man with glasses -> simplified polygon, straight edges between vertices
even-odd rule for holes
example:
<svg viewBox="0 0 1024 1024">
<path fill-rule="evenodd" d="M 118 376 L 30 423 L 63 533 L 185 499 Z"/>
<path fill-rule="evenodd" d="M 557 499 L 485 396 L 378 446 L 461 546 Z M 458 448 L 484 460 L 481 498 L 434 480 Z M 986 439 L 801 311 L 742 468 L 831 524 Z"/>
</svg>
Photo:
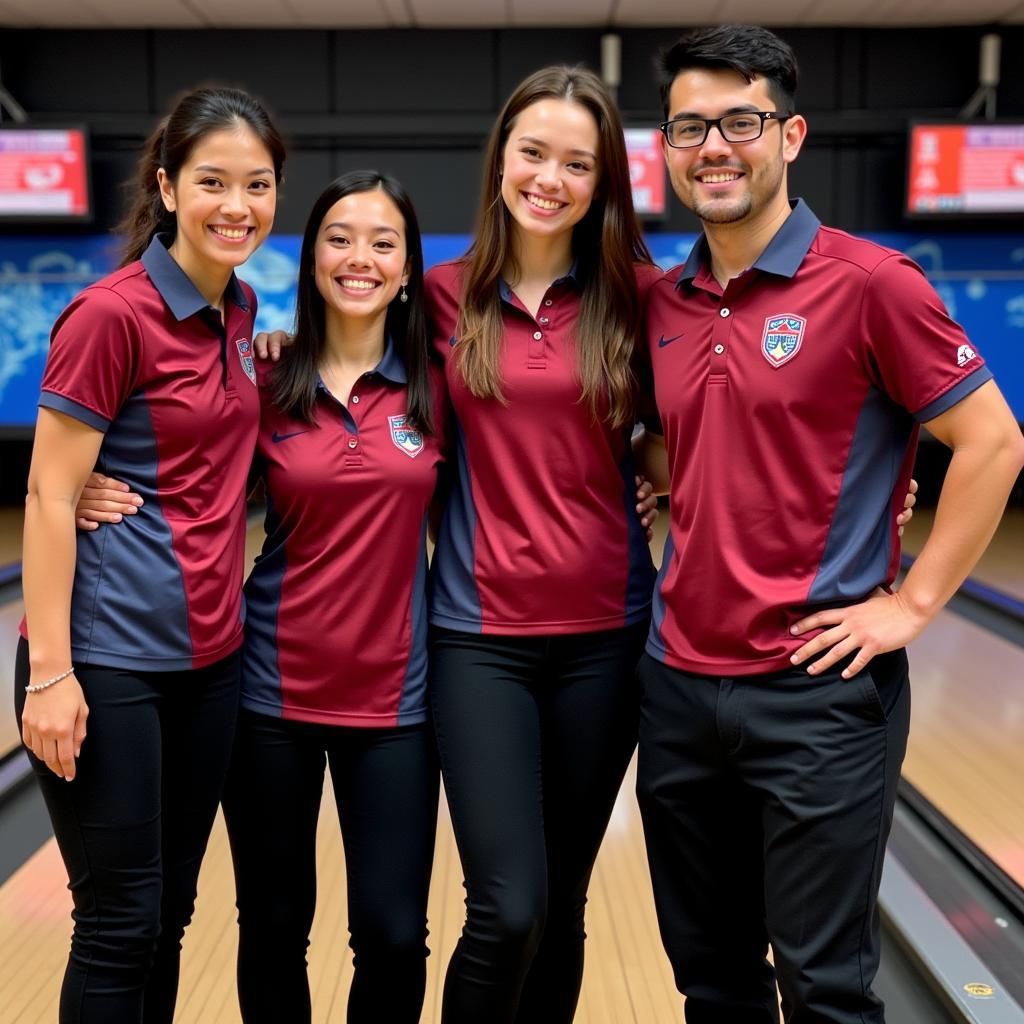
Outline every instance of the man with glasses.
<svg viewBox="0 0 1024 1024">
<path fill-rule="evenodd" d="M 871 990 L 880 952 L 876 896 L 910 719 L 905 648 L 963 581 L 993 533 L 1023 458 L 1021 433 L 982 360 L 913 262 L 898 253 L 822 226 L 806 204 L 788 198 L 787 171 L 805 140 L 807 123 L 795 110 L 796 65 L 791 49 L 768 30 L 748 26 L 723 26 L 691 32 L 662 55 L 665 155 L 675 193 L 703 222 L 704 232 L 686 263 L 656 284 L 649 295 L 647 330 L 662 437 L 649 435 L 647 476 L 671 484 L 670 532 L 655 595 L 653 624 L 640 672 L 643 691 L 638 787 L 661 931 L 691 1024 L 766 1024 L 777 1021 L 776 979 L 787 1022 L 882 1023 L 884 1007 Z M 890 591 L 899 560 L 895 518 L 908 484 L 920 423 L 954 450 L 931 537 L 898 594 Z"/>
</svg>

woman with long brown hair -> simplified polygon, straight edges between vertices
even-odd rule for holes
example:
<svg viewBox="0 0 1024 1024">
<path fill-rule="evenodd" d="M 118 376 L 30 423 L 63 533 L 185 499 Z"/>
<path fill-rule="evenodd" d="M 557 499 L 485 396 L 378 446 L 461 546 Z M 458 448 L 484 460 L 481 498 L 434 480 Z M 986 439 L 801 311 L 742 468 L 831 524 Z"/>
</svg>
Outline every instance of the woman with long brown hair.
<svg viewBox="0 0 1024 1024">
<path fill-rule="evenodd" d="M 581 68 L 549 67 L 530 76 L 514 91 L 498 118 L 487 148 L 476 240 L 464 258 L 427 274 L 427 297 L 436 348 L 444 359 L 457 430 L 457 469 L 432 565 L 432 699 L 446 791 L 466 880 L 468 915 L 444 985 L 444 1022 L 571 1022 L 582 978 L 585 901 L 591 870 L 634 744 L 639 700 L 634 671 L 648 627 L 653 571 L 637 501 L 631 445 L 637 378 L 634 359 L 643 285 L 656 277 L 633 212 L 622 124 L 613 101 L 597 76 Z"/>
</svg>

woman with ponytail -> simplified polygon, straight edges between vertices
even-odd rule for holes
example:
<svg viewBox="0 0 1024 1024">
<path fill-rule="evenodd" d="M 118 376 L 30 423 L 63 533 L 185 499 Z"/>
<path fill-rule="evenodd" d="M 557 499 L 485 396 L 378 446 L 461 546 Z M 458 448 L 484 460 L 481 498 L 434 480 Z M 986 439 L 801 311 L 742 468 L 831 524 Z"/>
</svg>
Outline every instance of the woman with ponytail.
<svg viewBox="0 0 1024 1024">
<path fill-rule="evenodd" d="M 192 913 L 199 869 L 223 786 L 238 707 L 246 477 L 258 427 L 259 405 L 251 346 L 256 297 L 234 274 L 271 231 L 284 156 L 281 138 L 258 102 L 236 89 L 200 88 L 183 97 L 147 143 L 124 232 L 128 244 L 121 268 L 79 294 L 56 322 L 43 380 L 26 504 L 23 577 L 26 612 L 16 665 L 16 705 L 22 730 L 70 878 L 75 924 L 60 1002 L 60 1024 L 170 1023 L 174 1013 L 181 939 Z M 143 501 L 118 530 L 75 533 L 75 504 L 93 467 L 127 482 Z"/>
</svg>

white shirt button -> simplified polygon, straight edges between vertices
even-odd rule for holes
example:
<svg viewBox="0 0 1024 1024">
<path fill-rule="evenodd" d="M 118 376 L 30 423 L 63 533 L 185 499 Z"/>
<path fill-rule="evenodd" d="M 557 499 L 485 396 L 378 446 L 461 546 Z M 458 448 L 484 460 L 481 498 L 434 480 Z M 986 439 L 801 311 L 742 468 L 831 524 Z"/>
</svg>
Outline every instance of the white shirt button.
<svg viewBox="0 0 1024 1024">
<path fill-rule="evenodd" d="M 538 340 L 538 341 L 542 339 L 543 335 L 541 331 L 536 331 L 533 335 L 534 340 Z"/>
<path fill-rule="evenodd" d="M 714 347 L 714 352 L 719 355 L 723 354 L 725 350 L 724 345 L 719 344 Z"/>
<path fill-rule="evenodd" d="M 540 317 L 539 319 L 539 323 L 543 325 L 547 325 L 549 321 L 547 317 Z"/>
<path fill-rule="evenodd" d="M 720 309 L 720 317 L 725 318 L 729 316 L 731 311 L 728 307 L 724 307 Z"/>
<path fill-rule="evenodd" d="M 358 441 L 354 438 L 350 438 L 348 442 L 348 446 L 350 449 L 354 449 L 358 446 Z"/>
<path fill-rule="evenodd" d="M 550 299 L 545 299 L 547 300 L 544 300 L 544 305 L 550 307 L 554 301 Z"/>
<path fill-rule="evenodd" d="M 358 404 L 360 400 L 359 396 L 357 395 L 352 395 L 351 400 L 353 404 Z"/>
</svg>

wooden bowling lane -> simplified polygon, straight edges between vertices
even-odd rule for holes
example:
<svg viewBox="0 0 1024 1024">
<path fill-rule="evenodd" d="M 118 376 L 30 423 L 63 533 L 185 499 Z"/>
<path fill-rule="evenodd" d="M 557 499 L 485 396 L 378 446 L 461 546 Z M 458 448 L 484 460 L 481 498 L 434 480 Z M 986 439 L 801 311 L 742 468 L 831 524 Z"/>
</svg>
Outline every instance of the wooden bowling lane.
<svg viewBox="0 0 1024 1024">
<path fill-rule="evenodd" d="M 586 971 L 576 1024 L 653 1024 L 681 1019 L 680 1004 L 658 937 L 631 770 L 621 793 L 595 870 L 588 907 Z M 66 877 L 54 843 L 49 841 L 0 891 L 0 1000 L 5 1024 L 41 1024 L 55 1020 L 70 927 L 70 898 L 64 886 Z M 237 945 L 230 853 L 222 821 L 219 817 L 201 873 L 195 919 L 185 938 L 176 1022 L 180 1024 L 238 1024 L 234 968 Z M 326 785 L 317 843 L 319 895 L 308 960 L 314 1024 L 342 1020 L 352 975 L 351 954 L 347 945 L 344 857 L 330 785 Z M 464 913 L 462 876 L 446 810 L 442 804 L 429 906 L 430 950 L 422 1024 L 439 1023 L 443 973 L 461 929 Z"/>
<path fill-rule="evenodd" d="M 941 614 L 910 650 L 914 721 L 903 775 L 1017 882 L 1024 886 L 1024 794 L 1019 781 L 1024 768 L 1024 650 L 948 611 Z M 1024 508 L 1007 509 L 996 535 L 972 573 L 972 579 L 1024 601 Z M 931 509 L 917 512 L 904 535 L 904 551 L 917 556 L 924 544 L 935 516 Z"/>
<path fill-rule="evenodd" d="M 911 645 L 912 729 L 903 775 L 1010 876 L 1024 886 L 1024 789 L 1019 781 L 1024 770 L 1024 650 L 953 613 L 943 611 L 920 638 Z"/>
</svg>

